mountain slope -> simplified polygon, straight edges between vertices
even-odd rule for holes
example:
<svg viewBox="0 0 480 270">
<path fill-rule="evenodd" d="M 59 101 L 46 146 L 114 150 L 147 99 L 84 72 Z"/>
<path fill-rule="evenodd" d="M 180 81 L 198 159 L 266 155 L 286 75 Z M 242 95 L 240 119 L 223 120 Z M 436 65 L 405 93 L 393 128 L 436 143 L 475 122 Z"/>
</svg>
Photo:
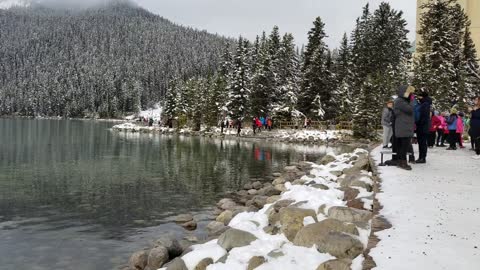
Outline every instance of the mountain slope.
<svg viewBox="0 0 480 270">
<path fill-rule="evenodd" d="M 80 11 L 56 10 L 35 5 L 29 8 L 13 8 L 0 11 L 0 114 L 43 115 L 47 116 L 56 115 L 75 117 L 94 114 L 98 114 L 103 117 L 109 117 L 150 105 L 158 101 L 164 94 L 169 80 L 176 76 L 188 77 L 208 74 L 217 68 L 219 57 L 228 39 L 200 31 L 176 25 L 139 7 L 122 2 Z"/>
</svg>

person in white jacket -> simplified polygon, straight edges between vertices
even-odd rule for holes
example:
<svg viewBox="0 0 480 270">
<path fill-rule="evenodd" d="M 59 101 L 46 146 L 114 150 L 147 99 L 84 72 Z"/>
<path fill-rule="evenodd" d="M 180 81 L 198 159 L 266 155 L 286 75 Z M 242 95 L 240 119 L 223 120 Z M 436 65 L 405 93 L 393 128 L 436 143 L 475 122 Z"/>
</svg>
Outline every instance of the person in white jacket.
<svg viewBox="0 0 480 270">
<path fill-rule="evenodd" d="M 386 106 L 383 110 L 381 122 L 383 129 L 383 148 L 388 148 L 393 134 L 392 122 L 393 114 L 393 101 L 387 101 Z"/>
</svg>

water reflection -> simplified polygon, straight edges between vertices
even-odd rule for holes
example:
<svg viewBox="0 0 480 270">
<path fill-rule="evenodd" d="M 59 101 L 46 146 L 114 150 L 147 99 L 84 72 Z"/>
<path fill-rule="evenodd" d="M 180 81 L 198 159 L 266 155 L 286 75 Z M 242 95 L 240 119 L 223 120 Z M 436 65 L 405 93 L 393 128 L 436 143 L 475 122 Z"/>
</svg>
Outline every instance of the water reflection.
<svg viewBox="0 0 480 270">
<path fill-rule="evenodd" d="M 78 260 L 92 260 L 92 252 L 101 260 L 106 260 L 101 256 L 110 256 L 113 251 L 104 251 L 105 247 L 112 246 L 114 240 L 126 242 L 138 235 L 138 228 L 167 228 L 171 217 L 179 213 L 191 211 L 201 213 L 227 191 L 238 189 L 251 179 L 265 178 L 292 161 L 318 159 L 329 149 L 322 147 L 295 147 L 290 145 L 179 136 L 166 136 L 155 134 L 137 134 L 109 131 L 114 123 L 83 121 L 9 119 L 0 119 L 0 239 L 0 252 L 9 255 L 11 264 L 20 268 L 26 259 L 13 259 L 21 253 L 35 252 L 39 254 L 62 241 L 64 257 L 72 256 Z M 83 239 L 83 245 L 93 249 L 88 255 L 77 257 L 74 251 L 78 246 L 77 238 Z M 33 265 L 41 266 L 43 261 L 33 260 L 23 266 L 24 270 Z M 28 246 L 18 245 L 27 238 L 31 239 Z M 92 266 L 82 269 L 97 269 Z M 15 244 L 15 250 L 10 249 Z"/>
</svg>

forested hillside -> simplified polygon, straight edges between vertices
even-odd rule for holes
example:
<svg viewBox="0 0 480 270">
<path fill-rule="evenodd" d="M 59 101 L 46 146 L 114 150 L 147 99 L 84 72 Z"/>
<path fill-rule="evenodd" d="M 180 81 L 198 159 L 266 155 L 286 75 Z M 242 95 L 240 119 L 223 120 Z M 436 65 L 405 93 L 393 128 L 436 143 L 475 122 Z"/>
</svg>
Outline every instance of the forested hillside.
<svg viewBox="0 0 480 270">
<path fill-rule="evenodd" d="M 141 107 L 147 107 L 158 101 L 164 96 L 169 82 L 174 78 L 188 78 L 194 76 L 205 76 L 217 70 L 220 56 L 229 40 L 219 36 L 176 25 L 139 7 L 121 1 L 108 4 L 104 6 L 77 11 L 61 10 L 38 6 L 0 10 L 0 114 L 18 114 L 32 116 L 61 116 L 74 117 L 91 116 L 112 117 L 137 110 Z"/>
</svg>

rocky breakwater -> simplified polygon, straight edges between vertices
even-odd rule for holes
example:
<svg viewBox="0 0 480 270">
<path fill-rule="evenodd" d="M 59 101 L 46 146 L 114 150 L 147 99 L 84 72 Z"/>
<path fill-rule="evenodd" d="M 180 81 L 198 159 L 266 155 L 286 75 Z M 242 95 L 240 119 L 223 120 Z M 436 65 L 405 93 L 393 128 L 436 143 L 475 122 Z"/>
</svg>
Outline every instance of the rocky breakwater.
<svg viewBox="0 0 480 270">
<path fill-rule="evenodd" d="M 283 172 L 273 174 L 274 180 L 266 182 L 258 181 L 246 184 L 243 190 L 229 194 L 229 197 L 221 200 L 217 203 L 216 220 L 207 225 L 209 236 L 205 243 L 183 248 L 176 240 L 160 241 L 154 248 L 133 255 L 130 261 L 130 269 L 194 270 L 277 269 L 333 270 L 362 269 L 364 255 L 371 229 L 373 196 L 372 187 L 372 175 L 369 170 L 368 151 L 358 149 L 352 153 L 337 155 L 329 154 L 318 164 L 302 162 L 285 167 Z"/>
</svg>

